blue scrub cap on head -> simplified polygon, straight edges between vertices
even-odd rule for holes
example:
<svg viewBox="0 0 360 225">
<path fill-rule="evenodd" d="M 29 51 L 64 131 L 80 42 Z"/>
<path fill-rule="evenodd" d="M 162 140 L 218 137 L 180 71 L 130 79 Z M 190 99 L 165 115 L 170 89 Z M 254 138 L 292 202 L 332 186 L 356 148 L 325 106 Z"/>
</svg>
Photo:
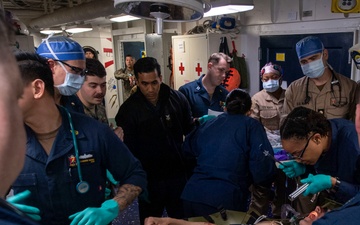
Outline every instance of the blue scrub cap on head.
<svg viewBox="0 0 360 225">
<path fill-rule="evenodd" d="M 63 36 L 50 36 L 42 42 L 37 49 L 37 54 L 38 54 L 43 57 L 48 58 L 66 61 L 69 60 L 85 60 L 85 55 L 82 47 L 75 41 L 67 37 Z"/>
<path fill-rule="evenodd" d="M 305 58 L 306 57 L 323 51 L 324 49 L 323 43 L 321 41 L 318 37 L 313 36 L 309 36 L 300 40 L 296 45 L 296 50 L 298 58 L 299 59 Z"/>
</svg>

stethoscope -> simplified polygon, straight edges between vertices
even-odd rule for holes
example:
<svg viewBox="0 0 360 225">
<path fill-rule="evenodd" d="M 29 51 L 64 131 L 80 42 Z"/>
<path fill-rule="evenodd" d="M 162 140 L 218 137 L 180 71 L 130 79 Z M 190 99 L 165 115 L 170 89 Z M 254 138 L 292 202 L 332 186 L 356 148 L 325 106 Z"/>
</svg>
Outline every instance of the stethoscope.
<svg viewBox="0 0 360 225">
<path fill-rule="evenodd" d="M 332 68 L 330 68 L 331 74 L 332 72 L 331 89 L 331 94 L 334 100 L 332 103 L 333 106 L 337 107 L 341 107 L 347 104 L 347 102 L 342 103 L 341 92 L 341 85 L 338 79 L 337 80 L 334 72 Z M 306 96 L 304 100 L 303 105 L 307 104 L 309 103 L 311 98 L 309 95 L 309 89 L 308 91 L 309 83 L 309 77 L 307 77 L 306 92 Z M 337 101 L 334 93 L 334 85 L 337 85 L 339 90 L 339 102 Z"/>
<path fill-rule="evenodd" d="M 81 168 L 80 164 L 78 147 L 75 134 L 75 129 L 74 129 L 71 115 L 67 109 L 65 107 L 64 109 L 66 110 L 68 117 L 71 130 L 72 134 L 73 144 L 74 144 L 75 154 L 77 166 L 78 173 L 79 179 L 80 181 L 77 183 L 76 188 L 77 192 L 81 194 L 87 193 L 89 189 L 90 186 L 88 182 L 84 181 L 83 182 Z"/>
</svg>

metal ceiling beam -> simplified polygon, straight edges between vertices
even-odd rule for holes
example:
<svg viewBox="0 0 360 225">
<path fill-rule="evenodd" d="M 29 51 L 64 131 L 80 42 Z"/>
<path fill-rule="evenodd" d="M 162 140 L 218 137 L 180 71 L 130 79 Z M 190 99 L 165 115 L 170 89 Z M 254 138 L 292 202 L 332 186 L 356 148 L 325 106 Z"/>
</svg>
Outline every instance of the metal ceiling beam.
<svg viewBox="0 0 360 225">
<path fill-rule="evenodd" d="M 100 17 L 107 17 L 107 16 L 120 14 L 119 9 L 114 8 L 114 4 L 113 0 L 95 0 L 97 1 L 92 1 L 88 3 L 84 3 L 78 6 L 70 8 L 65 8 L 57 10 L 53 13 L 34 19 L 29 22 L 29 27 L 39 30 L 39 29 L 62 25 L 79 21 L 89 20 Z"/>
</svg>

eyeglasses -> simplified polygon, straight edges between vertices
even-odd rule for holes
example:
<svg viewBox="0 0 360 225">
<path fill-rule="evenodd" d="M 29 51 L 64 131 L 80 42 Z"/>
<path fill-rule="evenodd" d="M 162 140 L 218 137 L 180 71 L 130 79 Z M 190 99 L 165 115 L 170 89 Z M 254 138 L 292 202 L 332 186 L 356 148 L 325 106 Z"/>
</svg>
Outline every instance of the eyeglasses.
<svg viewBox="0 0 360 225">
<path fill-rule="evenodd" d="M 87 74 L 88 70 L 86 68 L 84 69 L 70 65 L 69 64 L 64 62 L 65 61 L 57 60 L 53 60 L 59 62 L 69 67 L 69 69 L 70 67 L 72 71 L 81 76 L 83 76 Z"/>
<path fill-rule="evenodd" d="M 311 139 L 315 134 L 315 133 L 313 134 L 309 137 L 305 146 L 302 150 L 298 156 L 294 155 L 291 156 L 295 159 L 299 159 L 301 160 L 305 152 L 305 151 L 307 148 Z"/>
</svg>

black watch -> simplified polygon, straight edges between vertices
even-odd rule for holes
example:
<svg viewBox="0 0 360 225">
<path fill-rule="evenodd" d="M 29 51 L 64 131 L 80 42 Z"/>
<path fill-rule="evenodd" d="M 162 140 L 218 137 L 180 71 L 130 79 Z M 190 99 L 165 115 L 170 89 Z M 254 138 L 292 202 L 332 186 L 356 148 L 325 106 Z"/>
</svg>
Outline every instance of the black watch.
<svg viewBox="0 0 360 225">
<path fill-rule="evenodd" d="M 335 192 L 338 191 L 339 187 L 341 183 L 341 182 L 338 177 L 335 178 L 336 180 L 334 187 L 332 188 Z"/>
</svg>

